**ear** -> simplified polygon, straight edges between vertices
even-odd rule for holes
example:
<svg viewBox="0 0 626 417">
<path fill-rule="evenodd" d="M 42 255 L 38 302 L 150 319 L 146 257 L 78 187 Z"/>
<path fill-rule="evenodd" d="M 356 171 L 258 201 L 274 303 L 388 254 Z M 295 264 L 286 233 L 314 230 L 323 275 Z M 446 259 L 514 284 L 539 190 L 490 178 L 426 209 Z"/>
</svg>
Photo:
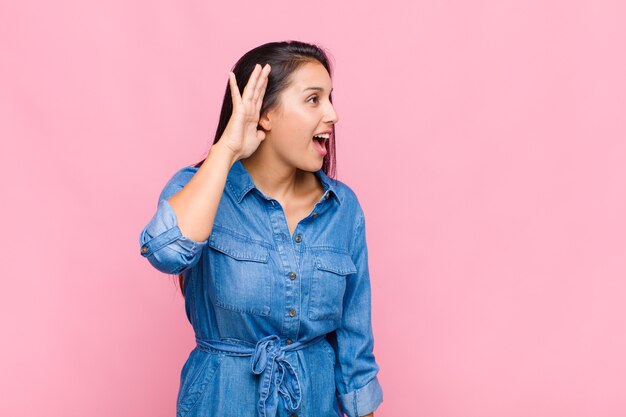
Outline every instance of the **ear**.
<svg viewBox="0 0 626 417">
<path fill-rule="evenodd" d="M 267 112 L 261 116 L 259 120 L 259 125 L 264 131 L 268 131 L 271 130 L 271 122 L 268 113 L 270 112 Z"/>
</svg>

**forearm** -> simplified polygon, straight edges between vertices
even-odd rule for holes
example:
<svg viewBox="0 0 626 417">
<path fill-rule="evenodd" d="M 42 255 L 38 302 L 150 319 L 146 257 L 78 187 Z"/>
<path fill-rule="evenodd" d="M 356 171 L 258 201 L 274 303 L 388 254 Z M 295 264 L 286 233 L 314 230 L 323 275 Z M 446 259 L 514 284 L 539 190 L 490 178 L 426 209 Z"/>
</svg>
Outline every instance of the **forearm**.
<svg viewBox="0 0 626 417">
<path fill-rule="evenodd" d="M 371 323 L 371 290 L 364 214 L 359 205 L 355 217 L 355 222 L 350 252 L 357 272 L 347 276 L 344 296 L 343 315 L 340 325 L 329 337 L 329 341 L 336 351 L 337 355 L 336 378 L 336 385 L 339 392 L 338 398 L 345 413 L 350 417 L 363 417 L 371 416 L 383 400 L 382 388 L 377 377 L 379 369 L 373 352 L 374 342 L 373 331 Z"/>
<path fill-rule="evenodd" d="M 182 189 L 167 200 L 176 214 L 179 229 L 183 235 L 195 241 L 201 242 L 206 240 L 211 233 L 214 221 L 223 192 L 228 174 L 233 164 L 237 161 L 237 157 L 228 147 L 221 145 L 219 141 L 212 145 L 206 159 L 196 173 Z"/>
</svg>

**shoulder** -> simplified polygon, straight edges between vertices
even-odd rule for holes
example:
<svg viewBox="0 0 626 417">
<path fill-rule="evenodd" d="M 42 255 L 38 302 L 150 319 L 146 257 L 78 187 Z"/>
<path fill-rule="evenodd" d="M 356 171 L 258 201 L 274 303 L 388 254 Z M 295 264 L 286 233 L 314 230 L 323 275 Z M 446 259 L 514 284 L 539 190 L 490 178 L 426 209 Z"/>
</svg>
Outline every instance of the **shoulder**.
<svg viewBox="0 0 626 417">
<path fill-rule="evenodd" d="M 338 196 L 341 200 L 341 209 L 347 216 L 347 221 L 350 225 L 348 228 L 351 238 L 349 246 L 349 251 L 352 256 L 357 256 L 365 243 L 365 214 L 355 189 L 342 181 L 337 181 L 335 188 Z"/>
<path fill-rule="evenodd" d="M 355 189 L 353 187 L 342 181 L 329 178 L 334 187 L 335 191 L 341 202 L 341 210 L 349 212 L 350 216 L 358 222 L 363 220 L 364 213 Z"/>
<path fill-rule="evenodd" d="M 184 187 L 195 174 L 198 170 L 198 168 L 191 166 L 185 166 L 172 174 L 167 182 L 164 187 L 159 197 L 159 200 L 167 199 Z"/>
</svg>

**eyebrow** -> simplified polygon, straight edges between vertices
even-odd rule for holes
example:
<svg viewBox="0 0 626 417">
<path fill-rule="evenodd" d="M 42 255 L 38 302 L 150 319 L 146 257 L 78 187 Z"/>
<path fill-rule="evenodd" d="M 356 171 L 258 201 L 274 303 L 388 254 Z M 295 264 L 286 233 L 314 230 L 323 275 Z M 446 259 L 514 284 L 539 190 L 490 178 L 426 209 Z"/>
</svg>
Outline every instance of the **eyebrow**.
<svg viewBox="0 0 626 417">
<path fill-rule="evenodd" d="M 308 87 L 303 90 L 303 92 L 309 90 L 325 91 L 324 90 L 324 88 L 320 87 Z M 331 94 L 334 88 L 334 87 L 330 90 Z"/>
</svg>

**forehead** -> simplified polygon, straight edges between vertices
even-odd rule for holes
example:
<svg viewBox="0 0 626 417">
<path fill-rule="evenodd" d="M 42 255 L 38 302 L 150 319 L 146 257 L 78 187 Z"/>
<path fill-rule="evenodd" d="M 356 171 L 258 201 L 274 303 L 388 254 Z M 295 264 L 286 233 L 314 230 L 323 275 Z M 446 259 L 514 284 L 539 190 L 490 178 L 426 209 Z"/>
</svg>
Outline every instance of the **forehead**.
<svg viewBox="0 0 626 417">
<path fill-rule="evenodd" d="M 332 87 L 332 83 L 329 75 L 324 66 L 320 63 L 307 63 L 302 65 L 292 74 L 291 81 L 291 85 L 290 89 L 300 94 L 305 89 L 309 87 L 322 87 L 328 92 Z M 307 92 L 313 92 L 316 90 L 307 90 Z"/>
</svg>

